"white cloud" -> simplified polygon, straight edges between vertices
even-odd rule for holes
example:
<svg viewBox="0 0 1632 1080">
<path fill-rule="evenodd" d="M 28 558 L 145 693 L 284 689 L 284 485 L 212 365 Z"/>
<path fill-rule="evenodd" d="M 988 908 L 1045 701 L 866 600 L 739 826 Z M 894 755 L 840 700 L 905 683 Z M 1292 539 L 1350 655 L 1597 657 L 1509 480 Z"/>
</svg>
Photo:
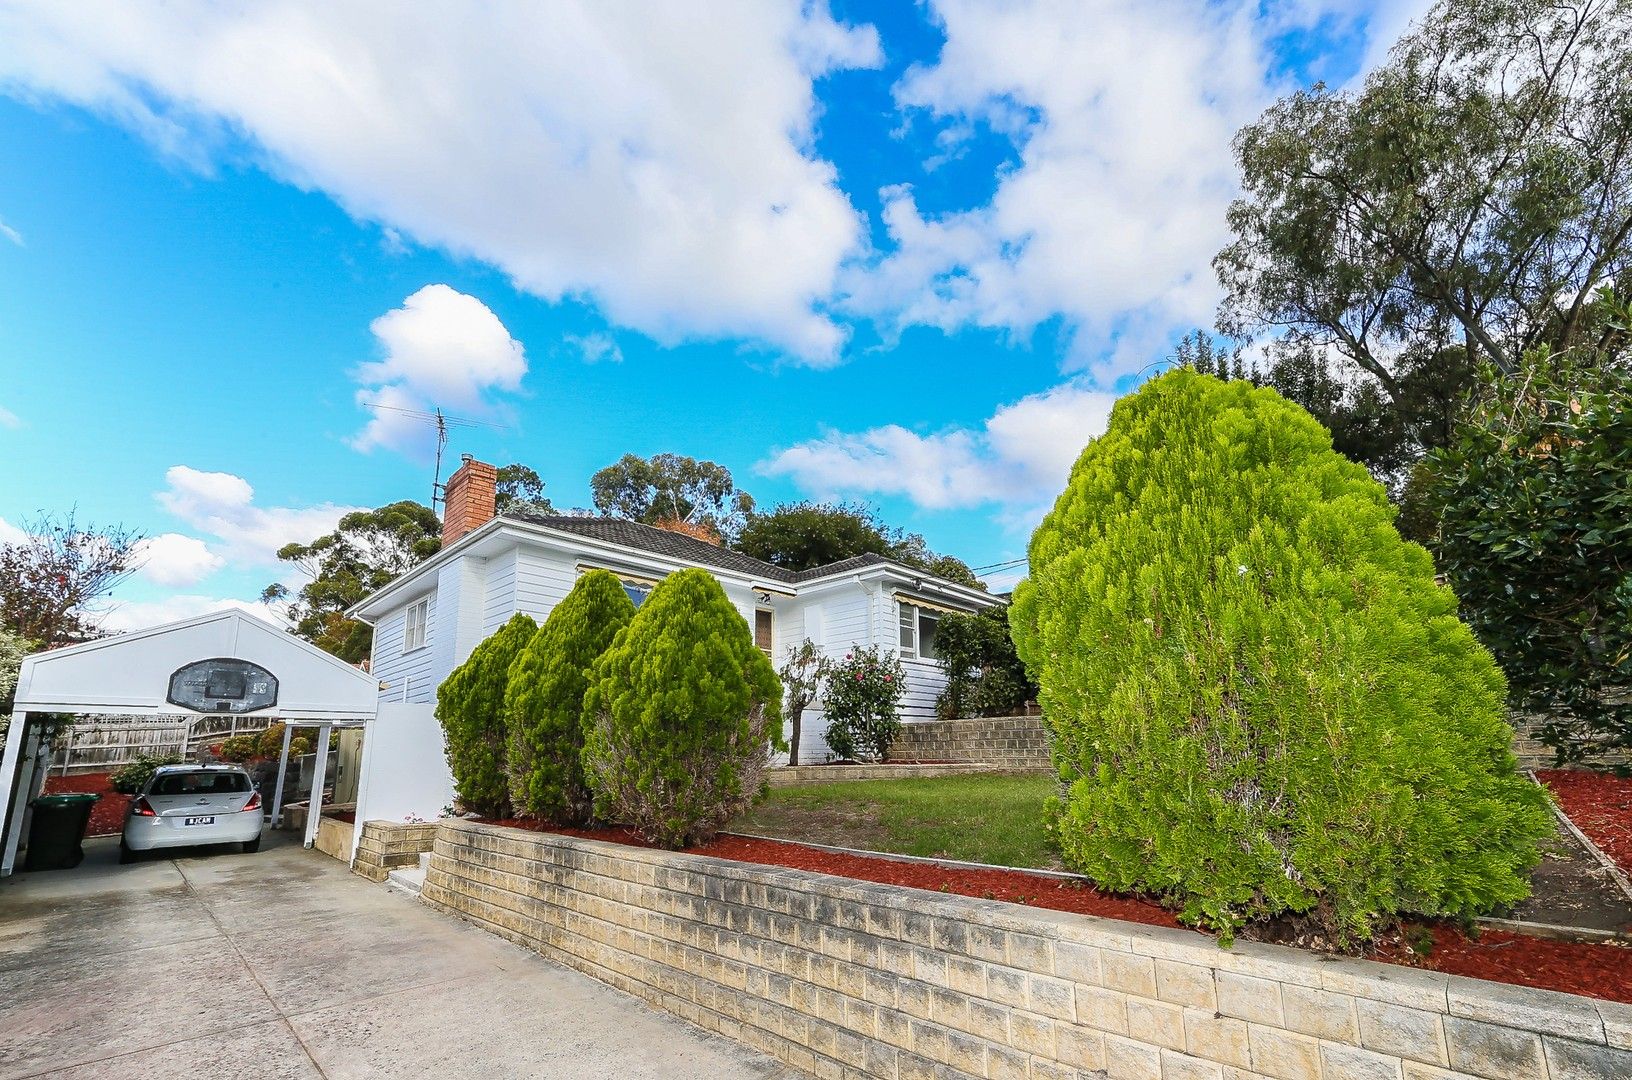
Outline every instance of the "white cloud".
<svg viewBox="0 0 1632 1080">
<path fill-rule="evenodd" d="M 0 236 L 19 247 L 25 246 L 24 240 L 21 234 L 14 228 L 7 224 L 4 220 L 0 220 Z"/>
<path fill-rule="evenodd" d="M 403 306 L 376 318 L 370 326 L 383 354 L 382 359 L 361 365 L 355 373 L 358 404 L 377 405 L 372 418 L 351 444 L 362 451 L 382 447 L 403 451 L 423 451 L 433 437 L 425 421 L 407 414 L 439 407 L 450 413 L 485 417 L 501 412 L 493 394 L 518 390 L 528 367 L 523 348 L 485 304 L 442 283 L 423 287 L 405 300 Z"/>
<path fill-rule="evenodd" d="M 21 542 L 27 539 L 27 533 L 21 528 L 5 520 L 4 518 L 0 518 L 0 545 L 8 545 Z"/>
<path fill-rule="evenodd" d="M 100 628 L 111 633 L 127 632 L 187 619 L 228 608 L 244 610 L 276 625 L 286 625 L 286 620 L 277 611 L 257 602 L 233 598 L 222 598 L 201 594 L 175 594 L 156 601 L 118 601 L 111 604 L 96 617 Z"/>
<path fill-rule="evenodd" d="M 200 539 L 177 533 L 164 533 L 143 541 L 138 556 L 141 576 L 162 587 L 179 588 L 195 585 L 225 565 L 225 560 Z"/>
<path fill-rule="evenodd" d="M 764 473 L 791 477 L 799 486 L 820 498 L 867 494 L 904 496 L 922 508 L 934 510 L 997 504 L 1018 520 L 1038 514 L 1037 508 L 1063 488 L 1070 469 L 1086 443 L 1105 431 L 1114 396 L 1071 382 L 998 408 L 979 430 L 959 428 L 926 436 L 893 424 L 857 433 L 833 432 L 778 452 L 759 467 Z"/>
<path fill-rule="evenodd" d="M 201 471 L 179 464 L 166 471 L 167 488 L 154 496 L 161 506 L 195 529 L 220 540 L 219 555 L 232 565 L 264 566 L 277 564 L 276 551 L 289 542 L 306 543 L 332 530 L 343 515 L 362 508 L 326 503 L 310 507 L 256 507 L 253 489 L 245 479 L 229 473 Z"/>
<path fill-rule="evenodd" d="M 603 332 L 593 332 L 583 335 L 564 335 L 563 341 L 578 352 L 583 362 L 592 364 L 602 362 L 621 363 L 624 357 L 620 347 L 612 336 Z"/>
<path fill-rule="evenodd" d="M 0 427 L 12 430 L 20 429 L 23 425 L 22 421 L 16 414 L 0 405 Z"/>
<path fill-rule="evenodd" d="M 616 321 L 669 342 L 693 336 L 754 338 L 815 364 L 833 361 L 845 335 L 823 311 L 842 261 L 860 249 L 864 228 L 830 164 L 814 154 L 815 79 L 832 70 L 882 62 L 875 31 L 838 25 L 820 0 L 718 0 L 705 4 L 609 4 L 588 0 L 482 6 L 334 3 L 307 0 L 233 6 L 193 0 L 151 6 L 18 0 L 0 9 L 0 82 L 26 98 L 56 98 L 98 111 L 136 130 L 164 151 L 204 168 L 228 138 L 250 142 L 271 172 L 303 188 L 325 191 L 356 217 L 394 228 L 402 239 L 496 264 L 524 289 L 550 299 L 587 293 Z"/>
<path fill-rule="evenodd" d="M 885 189 L 884 221 L 891 243 L 880 257 L 845 274 L 842 309 L 879 318 L 886 326 L 988 327 L 1023 335 L 1062 314 L 1075 351 L 1067 367 L 1085 367 L 1102 385 L 1142 367 L 1160 354 L 1175 331 L 1211 323 L 1219 292 L 1209 262 L 1229 237 L 1223 214 L 1238 188 L 1230 140 L 1280 91 L 1266 39 L 1295 22 L 1310 26 L 1331 4 L 1206 3 L 1202 0 L 1044 0 L 999 4 L 968 0 L 934 0 L 932 8 L 947 36 L 937 62 L 910 70 L 896 88 L 897 101 L 924 122 L 955 133 L 981 123 L 1015 140 L 1018 165 L 1001 174 L 989 203 L 958 212 L 931 215 L 920 209 L 908 185 Z"/>
</svg>

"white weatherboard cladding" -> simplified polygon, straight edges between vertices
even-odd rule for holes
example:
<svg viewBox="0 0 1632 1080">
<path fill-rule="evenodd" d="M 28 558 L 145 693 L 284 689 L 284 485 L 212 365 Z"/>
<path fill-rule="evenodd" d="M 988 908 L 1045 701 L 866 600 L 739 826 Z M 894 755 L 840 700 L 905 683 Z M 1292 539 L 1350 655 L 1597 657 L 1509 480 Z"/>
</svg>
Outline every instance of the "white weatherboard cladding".
<svg viewBox="0 0 1632 1080">
<path fill-rule="evenodd" d="M 517 549 L 518 559 L 510 611 L 523 611 L 541 623 L 549 613 L 572 589 L 578 578 L 577 560 L 561 550 L 530 546 Z"/>
<path fill-rule="evenodd" d="M 519 610 L 541 623 L 574 586 L 584 565 L 624 565 L 644 577 L 661 578 L 671 567 L 658 564 L 639 570 L 648 557 L 642 553 L 612 554 L 595 546 L 517 536 L 513 544 L 482 557 L 467 552 L 436 568 L 436 588 L 427 630 L 427 647 L 404 656 L 400 648 L 406 600 L 380 619 L 375 633 L 375 672 L 390 686 L 379 694 L 381 702 L 434 702 L 436 685 L 482 640 L 496 631 Z M 872 645 L 897 653 L 899 608 L 892 586 L 876 578 L 859 575 L 796 586 L 802 595 L 794 597 L 754 589 L 741 580 L 720 579 L 729 600 L 751 628 L 758 608 L 769 606 L 773 613 L 772 656 L 774 665 L 784 664 L 788 648 L 809 637 L 830 658 L 837 659 L 858 645 Z M 935 704 L 946 678 L 934 661 L 904 660 L 905 680 L 900 716 L 909 721 L 933 719 Z M 822 737 L 825 727 L 818 705 L 807 714 L 803 730 L 801 761 L 821 761 L 830 756 Z"/>
<path fill-rule="evenodd" d="M 484 587 L 484 601 L 482 621 L 482 633 L 484 638 L 493 634 L 518 610 L 516 604 L 516 578 L 522 553 L 518 547 L 488 559 Z"/>
<path fill-rule="evenodd" d="M 428 598 L 426 645 L 405 654 L 402 649 L 408 604 L 404 604 L 379 622 L 374 635 L 372 670 L 381 685 L 378 694 L 380 702 L 434 702 L 437 679 L 433 671 L 433 647 L 438 635 L 436 623 L 437 596 L 433 593 Z"/>
</svg>

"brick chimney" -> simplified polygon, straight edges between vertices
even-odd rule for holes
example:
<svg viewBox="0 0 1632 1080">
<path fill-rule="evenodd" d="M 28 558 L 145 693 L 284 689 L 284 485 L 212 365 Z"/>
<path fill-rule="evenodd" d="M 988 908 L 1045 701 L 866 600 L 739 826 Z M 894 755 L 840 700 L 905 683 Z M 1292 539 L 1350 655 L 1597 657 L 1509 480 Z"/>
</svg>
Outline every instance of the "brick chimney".
<svg viewBox="0 0 1632 1080">
<path fill-rule="evenodd" d="M 494 517 L 496 512 L 496 493 L 497 471 L 495 466 L 475 460 L 470 454 L 461 455 L 462 465 L 449 479 L 444 488 L 444 508 L 442 530 L 442 544 L 445 548 Z"/>
</svg>

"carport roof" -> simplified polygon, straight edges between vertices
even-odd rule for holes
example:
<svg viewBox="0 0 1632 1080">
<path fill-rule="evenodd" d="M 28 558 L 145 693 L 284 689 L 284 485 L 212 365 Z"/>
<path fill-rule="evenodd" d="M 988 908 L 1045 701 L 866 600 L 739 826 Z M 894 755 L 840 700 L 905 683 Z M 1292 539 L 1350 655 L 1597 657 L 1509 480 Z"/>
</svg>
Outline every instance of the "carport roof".
<svg viewBox="0 0 1632 1080">
<path fill-rule="evenodd" d="M 254 712 L 294 720 L 368 720 L 377 713 L 378 680 L 296 636 L 239 609 L 227 609 L 195 618 L 32 655 L 23 660 L 13 706 L 15 712 L 138 715 L 186 713 L 190 711 L 167 701 L 171 676 L 182 667 L 199 660 L 228 658 L 249 661 L 271 672 L 279 682 L 277 704 Z"/>
</svg>

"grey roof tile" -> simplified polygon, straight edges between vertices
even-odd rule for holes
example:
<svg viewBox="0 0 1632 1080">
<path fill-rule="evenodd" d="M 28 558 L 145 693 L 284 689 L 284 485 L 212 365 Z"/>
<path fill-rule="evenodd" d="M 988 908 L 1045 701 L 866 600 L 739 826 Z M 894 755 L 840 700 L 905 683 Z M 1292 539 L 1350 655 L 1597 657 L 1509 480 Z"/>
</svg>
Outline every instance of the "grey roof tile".
<svg viewBox="0 0 1632 1080">
<path fill-rule="evenodd" d="M 667 555 L 694 564 L 722 569 L 774 581 L 797 583 L 884 563 L 923 577 L 926 573 L 871 552 L 802 571 L 793 571 L 733 550 L 713 545 L 686 535 L 623 519 L 586 516 L 541 515 L 524 512 L 507 512 L 504 516 L 560 531 L 653 553 Z"/>
</svg>

